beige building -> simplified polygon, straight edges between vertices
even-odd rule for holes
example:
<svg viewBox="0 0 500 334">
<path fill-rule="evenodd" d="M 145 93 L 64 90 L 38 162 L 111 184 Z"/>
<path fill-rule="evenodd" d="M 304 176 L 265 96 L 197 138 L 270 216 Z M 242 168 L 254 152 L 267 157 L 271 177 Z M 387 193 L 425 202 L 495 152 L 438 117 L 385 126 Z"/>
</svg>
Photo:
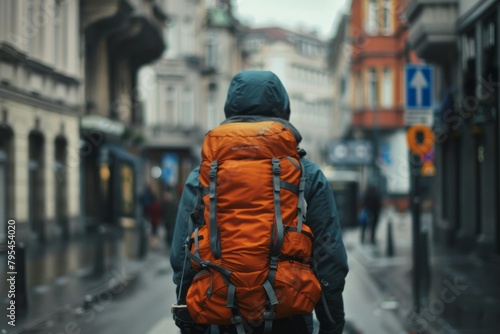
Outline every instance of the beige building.
<svg viewBox="0 0 500 334">
<path fill-rule="evenodd" d="M 82 66 L 80 54 L 79 17 L 79 1 L 46 1 L 6 0 L 0 2 L 0 218 L 0 244 L 5 242 L 6 224 L 8 219 L 16 220 L 16 240 L 36 238 L 42 240 L 59 235 L 66 235 L 78 226 L 80 189 L 79 184 L 79 117 L 83 101 L 81 85 L 82 79 Z"/>
<path fill-rule="evenodd" d="M 327 143 L 332 135 L 331 129 L 332 119 L 332 86 L 331 75 L 328 69 L 327 58 L 327 43 L 321 40 L 313 34 L 293 32 L 279 27 L 251 29 L 244 34 L 243 43 L 247 56 L 245 63 L 245 69 L 269 70 L 275 73 L 283 83 L 289 95 L 291 104 L 291 123 L 297 127 L 303 138 L 301 147 L 306 150 L 310 159 L 319 164 L 325 163 L 325 151 Z"/>
<path fill-rule="evenodd" d="M 145 89 L 141 89 L 145 113 L 145 139 L 144 152 L 147 157 L 146 178 L 153 186 L 157 192 L 167 186 L 175 187 L 184 180 L 200 158 L 200 146 L 206 132 L 224 120 L 223 109 L 230 80 L 241 67 L 241 55 L 237 42 L 237 21 L 232 17 L 232 7 L 223 1 L 210 1 L 191 0 L 187 1 L 164 1 L 169 18 L 169 22 L 165 29 L 165 35 L 167 47 L 161 59 L 141 71 L 141 83 Z"/>
<path fill-rule="evenodd" d="M 329 62 L 332 78 L 333 98 L 332 103 L 331 134 L 334 139 L 339 139 L 346 135 L 350 129 L 352 118 L 351 102 L 350 99 L 352 92 L 352 86 L 350 78 L 351 74 L 350 67 L 351 63 L 352 43 L 350 39 L 350 15 L 344 13 L 340 19 L 337 29 L 337 33 L 331 41 L 329 56 Z"/>
</svg>

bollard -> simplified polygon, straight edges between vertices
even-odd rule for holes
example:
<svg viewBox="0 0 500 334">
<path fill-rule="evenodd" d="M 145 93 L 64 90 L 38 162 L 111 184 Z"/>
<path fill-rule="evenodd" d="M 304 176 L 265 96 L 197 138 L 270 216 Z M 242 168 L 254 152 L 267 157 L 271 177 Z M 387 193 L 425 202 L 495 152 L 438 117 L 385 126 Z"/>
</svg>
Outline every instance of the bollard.
<svg viewBox="0 0 500 334">
<path fill-rule="evenodd" d="M 427 229 L 422 229 L 420 232 L 420 265 L 422 278 L 421 276 L 420 278 L 422 295 L 424 298 L 428 296 L 430 289 L 430 275 L 431 275 L 429 263 L 429 250 L 428 233 Z"/>
<path fill-rule="evenodd" d="M 106 230 L 103 226 L 99 226 L 98 229 L 96 243 L 95 248 L 94 271 L 94 275 L 96 276 L 100 276 L 104 273 L 105 267 L 105 254 L 104 250 L 105 236 Z"/>
<path fill-rule="evenodd" d="M 141 221 L 138 227 L 139 231 L 138 232 L 139 243 L 138 252 L 138 259 L 142 259 L 146 256 L 148 247 L 148 242 L 146 229 L 147 227 L 145 222 Z"/>
<path fill-rule="evenodd" d="M 27 281 L 26 270 L 26 251 L 24 243 L 21 242 L 17 245 L 16 256 L 17 263 L 16 268 L 17 275 L 16 276 L 16 288 L 15 301 L 16 309 L 20 311 L 27 310 L 28 306 L 27 290 L 27 286 L 26 281 Z"/>
<path fill-rule="evenodd" d="M 392 221 L 390 218 L 388 221 L 387 228 L 387 232 L 386 251 L 386 255 L 390 257 L 394 256 L 394 249 L 393 238 L 392 225 Z"/>
</svg>

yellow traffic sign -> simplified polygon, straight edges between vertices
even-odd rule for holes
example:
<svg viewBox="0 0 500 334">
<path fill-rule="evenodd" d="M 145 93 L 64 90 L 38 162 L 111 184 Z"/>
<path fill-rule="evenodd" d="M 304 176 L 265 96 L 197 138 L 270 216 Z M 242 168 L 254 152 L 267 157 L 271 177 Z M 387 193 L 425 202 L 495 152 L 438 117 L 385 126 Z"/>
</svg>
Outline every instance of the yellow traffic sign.
<svg viewBox="0 0 500 334">
<path fill-rule="evenodd" d="M 434 164 L 433 165 L 432 161 L 425 161 L 421 169 L 421 175 L 424 176 L 434 176 L 436 172 L 436 170 Z"/>
<path fill-rule="evenodd" d="M 407 140 L 410 151 L 415 154 L 420 155 L 424 155 L 430 153 L 432 150 L 434 145 L 435 137 L 433 132 L 428 126 L 419 124 L 420 125 L 414 125 L 407 130 Z"/>
</svg>

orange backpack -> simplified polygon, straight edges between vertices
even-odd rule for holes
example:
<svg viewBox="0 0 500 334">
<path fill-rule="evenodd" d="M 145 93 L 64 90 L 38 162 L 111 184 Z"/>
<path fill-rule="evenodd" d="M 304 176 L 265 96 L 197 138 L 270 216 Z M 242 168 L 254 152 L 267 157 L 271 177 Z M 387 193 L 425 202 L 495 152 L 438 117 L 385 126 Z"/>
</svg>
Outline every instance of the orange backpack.
<svg viewBox="0 0 500 334">
<path fill-rule="evenodd" d="M 264 322 L 266 329 L 272 328 L 272 320 L 312 312 L 321 295 L 321 287 L 311 268 L 313 234 L 304 219 L 306 206 L 304 198 L 305 178 L 298 151 L 298 132 L 287 122 L 279 119 L 244 117 L 230 119 L 207 134 L 203 144 L 199 191 L 199 204 L 203 203 L 204 210 L 199 214 L 203 223 L 192 232 L 187 254 L 197 272 L 187 292 L 186 302 L 190 315 L 196 323 L 203 324 L 235 325 L 239 333 L 244 333 L 244 327 L 251 325 L 256 326 Z"/>
</svg>

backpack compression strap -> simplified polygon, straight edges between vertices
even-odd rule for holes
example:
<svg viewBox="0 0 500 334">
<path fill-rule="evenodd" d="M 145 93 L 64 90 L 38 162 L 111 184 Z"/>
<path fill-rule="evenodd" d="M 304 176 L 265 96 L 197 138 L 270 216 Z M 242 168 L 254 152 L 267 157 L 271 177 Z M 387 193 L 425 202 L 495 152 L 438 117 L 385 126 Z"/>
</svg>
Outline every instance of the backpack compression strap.
<svg viewBox="0 0 500 334">
<path fill-rule="evenodd" d="M 218 165 L 217 161 L 213 161 L 210 167 L 209 176 L 210 181 L 209 188 L 209 213 L 210 242 L 211 250 L 213 254 L 216 259 L 220 259 L 221 256 L 217 225 L 217 200 L 216 181 Z"/>
<path fill-rule="evenodd" d="M 305 186 L 306 180 L 305 169 L 302 163 L 301 166 L 302 174 L 301 176 L 299 185 L 298 202 L 298 208 L 297 206 L 298 214 L 298 219 L 297 230 L 298 232 L 302 232 L 302 226 L 307 213 L 304 191 L 305 191 Z"/>
<path fill-rule="evenodd" d="M 284 229 L 281 211 L 281 200 L 280 196 L 281 186 L 280 173 L 281 175 L 280 159 L 274 157 L 272 160 L 273 187 L 274 207 L 275 214 L 276 234 L 273 232 L 271 240 L 270 259 L 268 277 L 263 286 L 266 292 L 268 299 L 266 310 L 263 314 L 264 322 L 264 333 L 271 333 L 272 329 L 272 322 L 276 315 L 273 307 L 278 304 L 278 301 L 273 288 L 275 278 L 278 265 L 278 258 L 280 254 L 284 236 Z"/>
</svg>

